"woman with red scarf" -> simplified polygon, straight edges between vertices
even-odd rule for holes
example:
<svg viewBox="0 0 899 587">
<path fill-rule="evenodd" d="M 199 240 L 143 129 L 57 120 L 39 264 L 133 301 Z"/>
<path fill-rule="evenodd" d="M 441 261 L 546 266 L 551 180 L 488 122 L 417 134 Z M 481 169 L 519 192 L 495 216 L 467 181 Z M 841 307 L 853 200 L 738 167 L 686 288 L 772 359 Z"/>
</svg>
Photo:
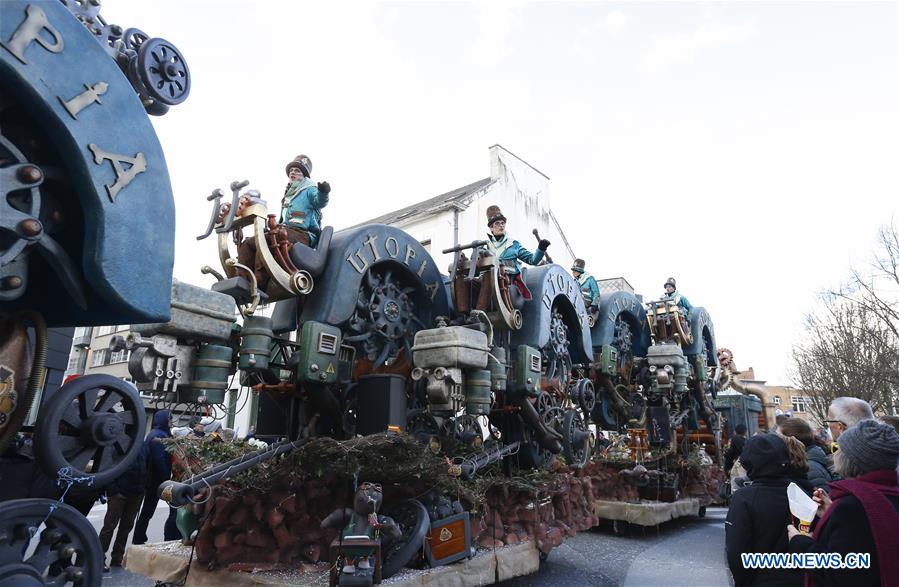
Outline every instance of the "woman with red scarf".
<svg viewBox="0 0 899 587">
<path fill-rule="evenodd" d="M 866 569 L 814 569 L 806 573 L 806 586 L 812 587 L 850 586 L 854 587 L 877 586 L 890 587 L 899 585 L 899 487 L 897 483 L 897 464 L 899 460 L 899 434 L 890 426 L 871 420 L 864 420 L 842 433 L 839 438 L 839 450 L 834 456 L 834 470 L 844 478 L 831 484 L 829 499 L 818 489 L 814 498 L 823 506 L 819 511 L 824 510 L 811 538 L 800 534 L 793 525 L 788 526 L 791 553 L 839 553 L 845 563 L 847 553 L 870 553 L 870 567 Z"/>
</svg>

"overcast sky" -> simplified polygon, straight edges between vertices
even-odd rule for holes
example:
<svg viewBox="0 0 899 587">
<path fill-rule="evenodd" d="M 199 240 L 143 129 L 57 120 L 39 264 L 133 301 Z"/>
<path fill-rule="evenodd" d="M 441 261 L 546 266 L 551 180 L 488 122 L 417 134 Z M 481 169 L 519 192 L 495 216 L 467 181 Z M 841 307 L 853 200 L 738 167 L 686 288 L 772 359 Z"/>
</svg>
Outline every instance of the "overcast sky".
<svg viewBox="0 0 899 587">
<path fill-rule="evenodd" d="M 108 21 L 168 39 L 184 53 L 194 84 L 189 100 L 154 122 L 168 160 L 177 208 L 176 278 L 199 284 L 212 283 L 197 268 L 217 262 L 212 239 L 196 243 L 209 217 L 205 195 L 235 179 L 249 179 L 275 207 L 285 187 L 284 164 L 301 152 L 312 157 L 314 180 L 329 180 L 334 191 L 324 221 L 340 228 L 489 176 L 488 146 L 499 142 L 550 177 L 552 207 L 577 255 L 597 277 L 625 276 L 643 296 L 656 297 L 666 277 L 673 276 L 694 305 L 707 307 L 715 323 L 718 344 L 733 349 L 737 364 L 773 384 L 789 383 L 790 349 L 801 333 L 803 315 L 814 308 L 816 292 L 844 280 L 852 263 L 862 266 L 875 246 L 878 226 L 891 221 L 899 202 L 899 88 L 897 70 L 897 12 L 895 2 L 797 3 L 409 3 L 165 1 L 105 0 L 102 14 Z"/>
</svg>

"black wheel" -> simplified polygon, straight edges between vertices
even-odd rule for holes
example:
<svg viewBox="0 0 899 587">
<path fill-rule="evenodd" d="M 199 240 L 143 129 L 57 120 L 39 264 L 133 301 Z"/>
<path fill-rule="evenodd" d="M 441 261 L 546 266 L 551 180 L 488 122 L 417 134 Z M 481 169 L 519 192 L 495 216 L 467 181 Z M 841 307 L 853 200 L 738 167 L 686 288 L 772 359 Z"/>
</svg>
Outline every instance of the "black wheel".
<svg viewBox="0 0 899 587">
<path fill-rule="evenodd" d="M 421 550 L 430 525 L 430 519 L 426 509 L 422 503 L 413 499 L 400 502 L 387 509 L 385 513 L 393 519 L 399 526 L 402 532 L 402 536 L 384 549 L 382 553 L 382 578 L 386 579 L 397 573 L 409 563 Z"/>
<path fill-rule="evenodd" d="M 575 409 L 567 409 L 564 414 L 562 427 L 563 437 L 563 453 L 568 464 L 572 468 L 577 469 L 584 466 L 591 453 L 590 432 L 580 412 Z"/>
<path fill-rule="evenodd" d="M 519 420 L 517 423 L 517 428 L 513 428 L 510 432 L 507 442 L 507 444 L 517 441 L 521 442 L 516 457 L 518 467 L 523 468 L 542 469 L 548 465 L 552 458 L 552 453 L 540 446 L 535 437 L 534 431 L 526 424 Z"/>
<path fill-rule="evenodd" d="M 464 414 L 453 418 L 449 418 L 444 421 L 444 428 L 443 432 L 444 436 L 451 438 L 463 445 L 469 450 L 474 450 L 478 451 L 482 450 L 484 437 L 482 428 L 479 421 L 475 416 L 468 414 Z"/>
<path fill-rule="evenodd" d="M 428 445 L 440 435 L 440 428 L 434 417 L 429 413 L 421 409 L 410 411 L 407 415 L 407 433 L 422 444 Z"/>
<path fill-rule="evenodd" d="M 546 368 L 546 380 L 558 379 L 560 389 L 566 389 L 572 370 L 572 363 L 569 351 L 569 329 L 558 309 L 554 309 L 551 317 L 549 342 L 543 350 L 543 357 Z"/>
<path fill-rule="evenodd" d="M 180 104 L 188 97 L 190 90 L 190 75 L 188 67 L 182 55 L 174 45 L 162 38 L 152 38 L 141 43 L 138 52 L 136 66 L 138 75 L 150 98 L 169 106 Z"/>
<path fill-rule="evenodd" d="M 586 378 L 582 378 L 577 381 L 572 388 L 571 393 L 571 400 L 586 414 L 591 415 L 596 405 L 596 393 L 592 382 Z"/>
<path fill-rule="evenodd" d="M 629 529 L 629 522 L 622 520 L 612 520 L 612 530 L 614 535 L 619 536 L 623 536 L 627 534 Z"/>
<path fill-rule="evenodd" d="M 136 52 L 138 52 L 142 45 L 149 40 L 149 35 L 137 28 L 127 28 L 122 34 L 122 41 L 126 49 Z"/>
<path fill-rule="evenodd" d="M 35 451 L 38 464 L 51 479 L 56 479 L 61 469 L 69 468 L 72 476 L 94 475 L 94 486 L 103 486 L 121 476 L 128 468 L 141 449 L 145 431 L 145 409 L 137 391 L 131 384 L 111 375 L 87 375 L 78 378 L 61 387 L 45 405 L 39 415 L 35 433 Z"/>
<path fill-rule="evenodd" d="M 416 332 L 425 326 L 416 315 L 415 294 L 416 288 L 403 283 L 403 280 L 394 274 L 394 269 L 389 266 L 383 269 L 373 268 L 367 272 L 358 293 L 355 313 L 348 322 L 344 341 L 357 347 L 357 357 L 363 357 L 372 362 L 376 369 L 397 358 L 402 350 L 405 354 L 405 359 L 411 363 L 411 343 Z"/>
<path fill-rule="evenodd" d="M 102 581 L 102 568 L 101 547 L 98 535 L 86 518 L 73 508 L 49 499 L 24 499 L 8 501 L 0 504 L 0 587 L 18 587 L 73 584 L 86 587 L 100 585 Z M 27 547 L 44 520 L 46 525 L 33 551 Z M 31 552 L 30 556 L 23 560 L 23 554 Z"/>
<path fill-rule="evenodd" d="M 592 414 L 593 421 L 603 430 L 618 431 L 619 427 L 619 420 L 617 412 L 611 404 L 611 400 L 603 394 L 597 402 Z"/>
<path fill-rule="evenodd" d="M 706 506 L 700 506 L 699 510 L 698 511 L 698 515 L 700 518 L 704 518 L 706 516 L 706 512 L 707 510 Z"/>
</svg>

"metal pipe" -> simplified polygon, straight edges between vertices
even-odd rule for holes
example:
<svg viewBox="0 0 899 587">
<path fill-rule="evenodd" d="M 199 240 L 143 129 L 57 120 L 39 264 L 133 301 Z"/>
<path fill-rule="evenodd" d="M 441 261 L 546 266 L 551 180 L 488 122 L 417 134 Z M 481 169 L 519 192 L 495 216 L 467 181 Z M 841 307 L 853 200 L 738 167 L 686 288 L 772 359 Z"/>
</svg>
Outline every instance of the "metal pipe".
<svg viewBox="0 0 899 587">
<path fill-rule="evenodd" d="M 201 489 L 276 457 L 299 448 L 310 439 L 304 438 L 292 442 L 286 441 L 237 458 L 214 467 L 183 482 L 165 481 L 158 488 L 159 497 L 174 507 L 178 507 L 191 503 L 195 494 Z"/>
<path fill-rule="evenodd" d="M 472 479 L 478 470 L 517 452 L 520 446 L 520 441 L 515 441 L 492 452 L 484 452 L 466 459 L 461 463 L 461 478 L 466 481 Z"/>
</svg>

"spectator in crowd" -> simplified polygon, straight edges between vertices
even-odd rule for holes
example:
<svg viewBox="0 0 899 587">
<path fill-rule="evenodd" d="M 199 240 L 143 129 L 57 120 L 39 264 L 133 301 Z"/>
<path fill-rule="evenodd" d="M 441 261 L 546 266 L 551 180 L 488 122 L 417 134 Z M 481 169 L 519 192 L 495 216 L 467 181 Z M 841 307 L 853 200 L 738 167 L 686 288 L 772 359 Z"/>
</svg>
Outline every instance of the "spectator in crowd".
<svg viewBox="0 0 899 587">
<path fill-rule="evenodd" d="M 735 461 L 739 458 L 743 451 L 746 441 L 747 427 L 741 423 L 736 425 L 734 430 L 735 435 L 731 440 L 727 449 L 724 454 L 725 460 L 724 467 L 725 473 L 729 475 Z"/>
<path fill-rule="evenodd" d="M 147 531 L 150 521 L 155 513 L 159 499 L 157 493 L 158 485 L 171 478 L 171 456 L 159 440 L 171 437 L 171 413 L 167 410 L 160 410 L 153 416 L 153 426 L 145 441 L 145 447 L 148 463 L 148 473 L 143 504 L 137 523 L 132 543 L 137 545 L 147 543 Z M 170 507 L 169 518 L 166 523 L 164 534 L 166 541 L 180 539 L 180 534 L 177 530 L 173 513 L 177 511 Z"/>
<path fill-rule="evenodd" d="M 735 587 L 786 586 L 803 586 L 802 571 L 789 569 L 748 569 L 743 566 L 741 554 L 757 552 L 772 553 L 786 553 L 788 549 L 787 533 L 782 521 L 790 519 L 786 489 L 790 482 L 787 471 L 790 461 L 788 450 L 783 438 L 774 434 L 759 434 L 747 440 L 740 460 L 752 482 L 733 494 L 725 523 L 727 561 L 734 579 Z"/>
<path fill-rule="evenodd" d="M 828 425 L 833 441 L 837 444 L 841 434 L 850 427 L 858 423 L 863 420 L 874 418 L 873 412 L 871 406 L 865 401 L 858 398 L 848 397 L 838 397 L 829 405 L 827 413 L 827 419 L 823 422 Z"/>
<path fill-rule="evenodd" d="M 815 443 L 821 448 L 824 454 L 828 456 L 828 462 L 832 464 L 832 460 L 829 458 L 832 453 L 832 444 L 830 434 L 828 428 L 820 428 L 815 431 L 814 438 Z"/>
<path fill-rule="evenodd" d="M 832 483 L 830 497 L 818 490 L 814 498 L 820 503 L 819 514 L 820 518 L 811 537 L 800 534 L 794 526 L 788 526 L 791 553 L 839 553 L 845 561 L 848 553 L 870 553 L 870 567 L 865 569 L 821 568 L 807 571 L 810 586 L 858 587 L 899 585 L 899 488 L 896 470 L 899 459 L 899 435 L 891 426 L 871 420 L 864 420 L 841 431 L 839 441 L 839 451 L 834 454 L 834 469 L 843 479 Z"/>
<path fill-rule="evenodd" d="M 831 463 L 827 456 L 815 440 L 814 434 L 810 425 L 805 421 L 799 418 L 790 418 L 781 425 L 780 430 L 783 435 L 797 440 L 803 445 L 808 467 L 807 478 L 813 488 L 819 488 L 826 489 L 826 484 L 834 480 L 833 476 L 830 470 Z"/>
<path fill-rule="evenodd" d="M 107 499 L 107 511 L 102 528 L 99 535 L 104 558 L 104 571 L 109 571 L 105 561 L 105 556 L 109 548 L 114 532 L 116 536 L 112 551 L 110 564 L 114 567 L 121 567 L 129 534 L 134 526 L 135 520 L 140 510 L 144 497 L 148 474 L 147 465 L 148 451 L 145 444 L 133 463 L 125 473 L 106 487 Z"/>
<path fill-rule="evenodd" d="M 787 446 L 790 461 L 787 470 L 787 475 L 791 481 L 797 485 L 811 497 L 814 487 L 809 479 L 809 466 L 806 455 L 805 447 L 798 439 L 779 433 L 778 435 L 782 437 Z"/>
<path fill-rule="evenodd" d="M 892 426 L 899 434 L 899 416 L 895 415 L 886 415 L 879 418 L 879 421 L 883 423 Z"/>
</svg>

